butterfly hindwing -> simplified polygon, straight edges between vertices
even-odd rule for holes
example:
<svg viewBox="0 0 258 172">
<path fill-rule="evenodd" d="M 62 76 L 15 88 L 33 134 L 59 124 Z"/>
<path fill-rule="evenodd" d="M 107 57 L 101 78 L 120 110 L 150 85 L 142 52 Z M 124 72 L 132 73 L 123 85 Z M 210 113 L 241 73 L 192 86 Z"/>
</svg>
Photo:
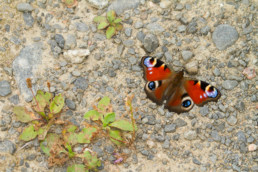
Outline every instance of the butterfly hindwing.
<svg viewBox="0 0 258 172">
<path fill-rule="evenodd" d="M 220 98 L 221 94 L 219 90 L 213 86 L 203 81 L 197 80 L 186 80 L 184 84 L 185 90 L 186 90 L 188 94 L 196 105 L 201 106 L 210 101 L 216 101 Z"/>
</svg>

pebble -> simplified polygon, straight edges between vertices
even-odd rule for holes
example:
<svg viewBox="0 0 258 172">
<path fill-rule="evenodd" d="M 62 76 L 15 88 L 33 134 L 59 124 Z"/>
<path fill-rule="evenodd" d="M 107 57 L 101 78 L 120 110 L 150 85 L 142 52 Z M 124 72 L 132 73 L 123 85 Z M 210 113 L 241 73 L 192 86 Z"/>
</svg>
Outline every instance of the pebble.
<svg viewBox="0 0 258 172">
<path fill-rule="evenodd" d="M 132 33 L 132 29 L 130 28 L 126 28 L 125 27 L 124 32 L 127 37 L 130 37 Z"/>
<path fill-rule="evenodd" d="M 194 157 L 193 156 L 192 161 L 194 164 L 201 165 L 201 162 L 199 160 Z"/>
<path fill-rule="evenodd" d="M 63 49 L 65 44 L 65 40 L 63 36 L 60 34 L 55 34 L 55 40 L 58 45 L 61 49 Z"/>
<path fill-rule="evenodd" d="M 248 151 L 253 152 L 251 151 L 256 151 L 257 149 L 257 145 L 255 144 L 251 144 L 249 145 L 248 146 Z"/>
<path fill-rule="evenodd" d="M 143 43 L 144 41 L 144 39 L 146 35 L 141 31 L 139 31 L 136 36 L 137 39 Z"/>
<path fill-rule="evenodd" d="M 237 40 L 239 36 L 237 30 L 233 27 L 227 24 L 222 24 L 218 26 L 217 26 L 212 34 L 212 39 L 217 49 L 218 48 L 220 50 L 224 50 L 229 47 L 233 45 Z"/>
<path fill-rule="evenodd" d="M 226 80 L 222 82 L 222 87 L 227 90 L 231 90 L 237 86 L 238 84 L 238 82 L 234 80 Z"/>
<path fill-rule="evenodd" d="M 193 34 L 197 32 L 197 25 L 196 21 L 191 21 L 187 26 L 187 30 L 186 28 L 187 32 L 188 33 L 189 33 Z"/>
<path fill-rule="evenodd" d="M 71 49 L 75 48 L 77 44 L 76 37 L 74 34 L 68 34 L 66 40 L 63 42 L 65 42 L 64 49 Z"/>
<path fill-rule="evenodd" d="M 205 26 L 201 28 L 200 31 L 202 35 L 207 35 L 210 31 L 211 30 L 209 26 Z"/>
<path fill-rule="evenodd" d="M 74 110 L 76 109 L 76 105 L 75 102 L 70 99 L 66 99 L 65 102 L 65 103 L 69 109 Z"/>
<path fill-rule="evenodd" d="M 177 118 L 174 122 L 174 123 L 176 126 L 178 128 L 186 126 L 187 124 L 183 119 L 179 118 Z"/>
<path fill-rule="evenodd" d="M 90 53 L 91 52 L 87 49 L 77 49 L 75 50 L 69 50 L 63 53 L 64 57 L 67 60 L 75 64 L 79 64 L 83 62 L 86 56 L 88 56 Z"/>
<path fill-rule="evenodd" d="M 186 26 L 184 25 L 180 25 L 177 27 L 177 31 L 180 33 L 187 31 L 186 30 Z"/>
<path fill-rule="evenodd" d="M 102 9 L 106 7 L 108 4 L 108 0 L 87 0 L 92 6 L 98 9 Z"/>
<path fill-rule="evenodd" d="M 165 125 L 164 130 L 166 133 L 171 133 L 176 131 L 176 124 L 167 124 L 169 125 Z"/>
<path fill-rule="evenodd" d="M 117 13 L 116 14 L 120 15 L 121 14 L 125 11 L 127 10 L 136 8 L 140 4 L 140 0 L 130 0 L 130 2 L 129 4 L 127 0 L 116 0 L 112 2 L 110 6 L 109 6 L 107 11 L 113 10 Z"/>
<path fill-rule="evenodd" d="M 196 131 L 192 130 L 190 130 L 185 132 L 184 133 L 184 138 L 188 140 L 193 140 L 197 138 L 197 134 Z"/>
<path fill-rule="evenodd" d="M 28 3 L 18 3 L 16 7 L 18 11 L 23 12 L 30 12 L 34 10 L 34 8 Z"/>
<path fill-rule="evenodd" d="M 11 86 L 9 82 L 10 81 L 3 80 L 1 81 L 0 82 L 0 96 L 4 97 L 5 96 L 9 95 L 11 92 Z"/>
<path fill-rule="evenodd" d="M 81 77 L 80 77 L 76 79 L 74 83 L 75 87 L 79 89 L 86 90 L 88 88 L 88 84 L 85 78 Z"/>
<path fill-rule="evenodd" d="M 2 140 L 4 141 L 0 141 L 0 152 L 5 153 L 9 153 L 13 155 L 15 153 L 16 149 L 16 145 L 12 142 L 8 140 Z"/>
<path fill-rule="evenodd" d="M 159 24 L 155 22 L 154 23 L 150 23 L 146 26 L 148 30 L 150 30 L 152 33 L 159 34 L 165 31 L 165 29 Z"/>
<path fill-rule="evenodd" d="M 158 48 L 159 44 L 159 42 L 157 36 L 153 34 L 147 34 L 144 39 L 144 44 L 143 42 L 144 47 L 146 50 L 146 51 L 150 53 L 154 51 Z"/>
<path fill-rule="evenodd" d="M 16 93 L 16 95 L 14 95 L 8 98 L 9 101 L 15 105 L 19 104 L 20 100 L 19 101 L 19 97 Z M 1 91 L 0 90 L 0 92 L 1 92 Z"/>
<path fill-rule="evenodd" d="M 192 75 L 194 75 L 198 73 L 198 61 L 192 61 L 188 63 L 185 65 L 185 68 L 188 73 Z"/>
<path fill-rule="evenodd" d="M 167 53 L 166 51 L 164 55 L 166 59 L 166 62 L 169 63 L 173 61 L 173 59 L 172 55 L 168 50 Z"/>
<path fill-rule="evenodd" d="M 136 23 L 135 21 L 134 27 L 135 29 L 139 29 L 143 27 L 143 25 L 142 21 L 137 21 Z"/>
<path fill-rule="evenodd" d="M 134 41 L 130 39 L 131 40 L 127 40 L 123 41 L 124 46 L 127 47 L 132 47 L 134 45 Z"/>
<path fill-rule="evenodd" d="M 172 1 L 166 0 L 162 0 L 160 3 L 160 7 L 164 9 L 171 7 Z"/>
<path fill-rule="evenodd" d="M 182 57 L 184 61 L 188 61 L 193 57 L 193 53 L 190 51 L 185 50 L 181 52 Z"/>
<path fill-rule="evenodd" d="M 31 12 L 24 12 L 23 14 L 23 18 L 25 23 L 28 27 L 32 27 L 34 23 L 34 19 L 31 14 Z"/>
<path fill-rule="evenodd" d="M 232 115 L 228 117 L 227 120 L 228 124 L 232 126 L 234 126 L 237 122 L 237 118 L 234 116 Z"/>
<path fill-rule="evenodd" d="M 77 31 L 81 32 L 85 32 L 89 31 L 89 25 L 88 27 L 85 23 L 81 22 L 77 22 L 76 21 L 75 26 L 77 30 Z"/>
</svg>

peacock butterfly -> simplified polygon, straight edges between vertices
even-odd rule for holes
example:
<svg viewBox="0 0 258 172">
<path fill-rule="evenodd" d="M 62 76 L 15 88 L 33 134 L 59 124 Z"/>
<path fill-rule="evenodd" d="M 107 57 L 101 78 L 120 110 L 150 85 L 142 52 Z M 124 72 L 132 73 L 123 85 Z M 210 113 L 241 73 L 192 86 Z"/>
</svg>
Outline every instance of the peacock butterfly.
<svg viewBox="0 0 258 172">
<path fill-rule="evenodd" d="M 164 100 L 166 100 L 165 107 L 170 111 L 180 113 L 190 111 L 193 107 L 194 104 L 201 106 L 205 104 L 210 101 L 216 101 L 220 98 L 221 94 L 218 89 L 203 81 L 190 79 L 183 76 L 183 71 L 177 72 L 177 73 L 169 68 L 164 62 L 159 59 L 149 56 L 144 56 L 141 61 L 141 65 L 144 70 L 144 78 L 148 81 L 145 86 L 145 91 L 148 97 L 153 101 L 159 105 L 163 104 Z"/>
</svg>

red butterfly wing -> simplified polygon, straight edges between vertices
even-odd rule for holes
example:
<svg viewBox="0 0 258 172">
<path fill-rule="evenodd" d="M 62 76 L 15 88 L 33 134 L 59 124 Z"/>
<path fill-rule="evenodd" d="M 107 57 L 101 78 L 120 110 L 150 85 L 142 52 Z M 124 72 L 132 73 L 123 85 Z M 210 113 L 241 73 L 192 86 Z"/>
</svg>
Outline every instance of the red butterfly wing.
<svg viewBox="0 0 258 172">
<path fill-rule="evenodd" d="M 171 75 L 173 71 L 170 70 L 165 63 L 158 59 L 150 56 L 144 56 L 143 58 L 142 56 L 141 65 L 143 66 L 145 74 L 145 79 L 149 81 L 158 81 L 168 79 Z"/>
<path fill-rule="evenodd" d="M 186 80 L 184 86 L 188 94 L 196 105 L 200 106 L 204 104 L 209 101 L 216 101 L 220 98 L 221 94 L 219 90 L 216 88 L 203 81 L 193 80 Z"/>
</svg>

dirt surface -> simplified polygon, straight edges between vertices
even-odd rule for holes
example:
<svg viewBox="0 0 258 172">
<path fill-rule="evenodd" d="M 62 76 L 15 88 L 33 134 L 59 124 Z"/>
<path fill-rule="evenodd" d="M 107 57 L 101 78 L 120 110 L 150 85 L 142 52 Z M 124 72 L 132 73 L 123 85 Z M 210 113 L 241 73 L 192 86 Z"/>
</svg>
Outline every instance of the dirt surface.
<svg viewBox="0 0 258 172">
<path fill-rule="evenodd" d="M 100 138 L 93 143 L 88 145 L 90 149 L 97 149 L 99 158 L 103 162 L 100 171 L 157 171 L 161 172 L 180 171 L 258 171 L 257 160 L 257 125 L 258 77 L 247 78 L 242 72 L 247 68 L 253 69 L 257 74 L 257 9 L 258 1 L 244 0 L 240 1 L 226 0 L 211 1 L 207 0 L 201 1 L 139 1 L 138 7 L 124 11 L 119 17 L 123 20 L 123 30 L 111 39 L 106 39 L 103 30 L 97 30 L 97 26 L 92 19 L 97 15 L 105 15 L 108 8 L 97 9 L 85 0 L 81 0 L 74 8 L 69 9 L 60 1 L 43 0 L 39 1 L 30 0 L 26 1 L 34 8 L 29 14 L 33 19 L 33 25 L 31 17 L 27 23 L 24 18 L 24 12 L 17 9 L 17 5 L 24 1 L 20 0 L 14 1 L 5 0 L 0 2 L 0 81 L 9 81 L 11 91 L 8 95 L 0 96 L 0 146 L 0 171 L 66 171 L 67 166 L 77 161 L 70 161 L 60 167 L 49 167 L 46 156 L 41 152 L 37 138 L 27 143 L 18 139 L 22 130 L 26 125 L 16 120 L 12 110 L 14 106 L 18 105 L 30 107 L 30 103 L 25 100 L 20 84 L 17 80 L 13 62 L 23 49 L 38 42 L 42 43 L 40 63 L 34 65 L 31 71 L 33 84 L 37 88 L 47 90 L 46 82 L 51 81 L 51 92 L 61 93 L 76 104 L 76 110 L 69 110 L 70 114 L 64 114 L 67 119 L 79 125 L 84 121 L 83 116 L 102 96 L 109 96 L 112 101 L 113 108 L 117 115 L 129 119 L 129 115 L 126 110 L 125 100 L 128 95 L 134 95 L 133 103 L 134 113 L 138 128 L 135 144 L 128 148 L 118 148 L 105 138 Z M 185 73 L 185 76 L 205 81 L 218 88 L 222 95 L 218 102 L 211 102 L 202 107 L 195 106 L 190 112 L 179 114 L 170 112 L 147 99 L 144 90 L 146 82 L 143 78 L 143 71 L 139 64 L 142 56 L 148 54 L 160 58 L 176 71 L 185 70 L 188 63 L 195 62 L 197 72 L 193 74 Z M 219 50 L 213 42 L 213 33 L 220 24 L 227 24 L 234 28 L 238 34 L 238 39 L 224 50 Z M 90 49 L 90 54 L 80 63 L 72 63 L 73 59 L 65 58 L 63 52 L 75 49 Z M 156 35 L 159 42 L 158 48 L 149 53 L 144 50 L 145 42 L 139 39 L 140 31 L 145 35 L 150 33 Z M 114 158 L 110 146 L 114 152 L 124 152 L 128 158 L 121 165 L 113 165 Z M 78 89 L 75 83 L 79 78 L 84 78 L 88 86 L 84 89 Z M 55 37 L 58 33 L 65 39 L 65 46 L 61 47 Z M 190 51 L 193 55 L 186 61 L 182 55 L 182 51 Z M 166 132 L 164 128 L 173 123 L 177 128 L 171 132 Z M 196 23 L 196 31 L 188 31 L 191 23 Z M 77 27 L 77 22 L 85 24 L 83 29 Z M 137 22 L 143 23 L 141 27 L 137 27 Z M 165 8 L 161 8 L 163 3 L 168 4 Z M 58 129 L 52 128 L 53 132 L 58 133 Z M 73 43 L 66 47 L 68 41 Z M 208 32 L 202 31 L 209 27 Z M 69 39 L 70 34 L 75 40 Z M 180 26 L 186 30 L 180 31 Z M 155 28 L 148 25 L 155 24 Z M 110 0 L 109 5 L 115 2 Z M 254 151 L 250 146 L 255 146 Z M 18 99 L 13 97 L 17 95 Z"/>
</svg>

